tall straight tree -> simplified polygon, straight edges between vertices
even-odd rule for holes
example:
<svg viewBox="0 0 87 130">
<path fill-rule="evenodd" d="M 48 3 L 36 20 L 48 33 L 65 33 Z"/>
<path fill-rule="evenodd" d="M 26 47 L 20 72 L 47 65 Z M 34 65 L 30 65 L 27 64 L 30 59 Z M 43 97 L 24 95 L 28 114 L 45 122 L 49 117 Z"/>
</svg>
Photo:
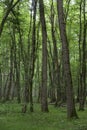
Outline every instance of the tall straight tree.
<svg viewBox="0 0 87 130">
<path fill-rule="evenodd" d="M 79 45 L 78 43 L 79 47 L 79 69 L 78 82 L 77 96 L 77 103 L 79 101 L 81 97 L 80 93 L 81 87 L 82 86 L 81 83 L 81 74 L 82 66 L 81 62 L 82 56 L 82 48 L 81 50 L 82 42 L 82 0 L 81 0 L 79 6 L 79 14 L 80 12 L 79 17 Z"/>
<path fill-rule="evenodd" d="M 32 0 L 33 10 L 33 20 L 32 33 L 32 42 L 31 55 L 31 60 L 30 71 L 29 69 L 30 73 L 29 83 L 30 91 L 30 111 L 33 112 L 33 102 L 32 91 L 33 83 L 34 71 L 35 67 L 36 53 L 36 10 L 37 4 L 37 0 L 34 1 Z"/>
<path fill-rule="evenodd" d="M 39 0 L 39 6 L 40 18 L 42 30 L 42 79 L 41 94 L 41 110 L 44 112 L 48 112 L 48 108 L 47 97 L 47 34 L 46 25 L 44 11 L 44 5 L 43 0 Z"/>
<path fill-rule="evenodd" d="M 73 89 L 72 79 L 71 74 L 70 63 L 69 56 L 69 52 L 68 41 L 66 31 L 66 25 L 64 17 L 63 6 L 63 0 L 57 0 L 57 7 L 58 15 L 59 25 L 60 35 L 62 43 L 62 52 L 64 67 L 65 80 L 66 84 L 66 88 L 67 102 L 67 117 L 70 118 L 76 117 L 76 118 L 78 117 L 76 112 L 74 100 Z"/>
<path fill-rule="evenodd" d="M 52 0 L 51 9 L 51 32 L 53 44 L 53 80 L 54 86 L 53 87 L 55 92 L 56 85 L 57 87 L 57 94 L 56 105 L 57 107 L 58 103 L 61 99 L 61 95 L 60 80 L 60 65 L 58 61 L 59 60 L 58 53 L 57 44 L 56 35 L 55 31 L 56 33 L 55 26 L 55 12 L 54 7 L 53 0 Z"/>
<path fill-rule="evenodd" d="M 79 110 L 84 110 L 84 107 L 86 99 L 86 28 L 87 24 L 86 19 L 86 0 L 83 0 L 83 16 L 84 20 L 83 29 L 83 36 L 82 40 L 83 38 L 82 45 L 82 55 L 81 60 L 82 60 L 81 64 L 82 62 L 81 67 L 81 69 L 80 72 L 81 70 L 80 75 L 80 86 L 79 101 L 80 103 Z M 82 1 L 81 2 L 82 4 Z"/>
</svg>

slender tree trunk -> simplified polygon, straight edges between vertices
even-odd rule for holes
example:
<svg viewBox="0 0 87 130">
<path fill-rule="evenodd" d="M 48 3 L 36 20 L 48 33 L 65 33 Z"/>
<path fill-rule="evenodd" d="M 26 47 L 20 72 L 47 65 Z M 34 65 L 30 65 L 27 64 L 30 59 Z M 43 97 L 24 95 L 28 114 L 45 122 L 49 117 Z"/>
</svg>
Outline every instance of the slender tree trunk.
<svg viewBox="0 0 87 130">
<path fill-rule="evenodd" d="M 50 103 L 56 102 L 56 99 L 55 88 L 53 84 L 53 73 L 50 60 L 48 57 L 49 72 L 49 81 L 50 79 L 49 84 L 50 87 L 48 92 L 50 100 Z"/>
<path fill-rule="evenodd" d="M 49 51 L 48 55 L 48 59 L 49 73 L 49 87 L 50 87 L 48 91 L 48 95 L 50 99 L 50 103 L 52 103 L 56 101 L 55 86 L 54 88 L 53 77 L 53 64 L 54 66 L 53 62 L 53 58 L 52 51 L 53 51 L 51 47 L 51 43 L 49 39 L 48 38 Z"/>
<path fill-rule="evenodd" d="M 55 15 L 53 14 L 55 14 L 53 2 L 52 0 L 51 9 L 51 32 L 53 44 L 53 76 L 54 82 L 53 80 L 54 86 L 54 91 L 56 89 L 57 90 L 57 94 L 56 105 L 56 107 L 58 103 L 61 99 L 61 94 L 60 81 L 60 64 L 58 62 L 59 57 L 58 56 L 58 52 L 56 38 L 55 33 L 56 35 L 55 30 L 54 17 Z"/>
<path fill-rule="evenodd" d="M 24 98 L 22 110 L 23 113 L 26 113 L 27 109 L 27 104 L 29 101 L 29 72 L 28 63 L 28 59 L 26 54 L 24 50 L 23 42 L 23 38 L 22 33 L 20 27 L 19 19 L 17 19 L 18 21 L 18 26 L 19 40 L 19 45 L 22 59 L 24 67 L 24 93 L 23 98 Z"/>
<path fill-rule="evenodd" d="M 79 110 L 84 110 L 84 107 L 86 99 L 86 26 L 87 28 L 86 23 L 86 17 L 85 12 L 86 4 L 86 0 L 84 0 L 83 3 L 83 10 L 84 24 L 83 37 L 82 52 L 83 50 L 82 55 L 82 68 L 81 81 L 80 92 L 80 96 L 79 94 L 80 97 L 80 101 L 79 99 L 80 103 Z"/>
<path fill-rule="evenodd" d="M 63 0 L 59 1 L 61 0 L 57 0 L 57 4 L 58 14 L 59 25 L 60 35 L 62 43 L 62 52 L 63 56 L 64 70 L 66 85 L 67 102 L 67 117 L 70 118 L 76 117 L 77 119 L 77 114 L 75 109 L 75 105 L 73 91 L 73 87 L 71 73 L 70 67 L 69 54 L 68 42 L 67 38 L 66 29 L 66 25 L 64 19 L 63 4 Z"/>
<path fill-rule="evenodd" d="M 40 66 L 41 68 L 40 63 L 40 59 L 38 51 L 37 54 L 37 73 L 38 77 L 37 75 L 38 81 L 38 93 L 37 102 L 40 103 L 41 99 L 41 83 L 40 76 L 41 78 Z M 39 36 L 40 32 L 39 34 L 40 30 L 40 22 L 38 23 L 37 36 L 37 52 L 39 48 L 39 44 L 40 34 Z"/>
<path fill-rule="evenodd" d="M 44 112 L 48 112 L 48 108 L 47 97 L 47 36 L 46 25 L 44 11 L 44 5 L 43 0 L 39 0 L 39 6 L 40 18 L 42 30 L 42 79 L 41 94 L 41 110 Z"/>
<path fill-rule="evenodd" d="M 33 25 L 32 29 L 33 27 L 32 32 L 32 42 L 31 55 L 31 60 L 30 71 L 29 69 L 30 73 L 29 85 L 30 87 L 30 111 L 33 112 L 33 101 L 32 92 L 33 82 L 34 70 L 35 66 L 36 54 L 36 10 L 37 4 L 37 0 L 33 1 L 32 0 L 33 10 L 33 14 L 34 12 L 33 17 Z"/>
<path fill-rule="evenodd" d="M 82 41 L 82 0 L 81 0 L 79 10 L 80 10 L 80 14 L 79 19 L 80 20 L 79 23 L 79 30 L 80 28 L 79 33 L 79 70 L 78 79 L 78 83 L 77 96 L 77 101 L 81 100 L 80 99 L 80 92 L 81 84 L 81 80 L 82 66 L 82 54 L 81 49 L 82 43 L 81 45 Z"/>
<path fill-rule="evenodd" d="M 14 43 L 15 48 L 14 51 L 15 49 L 14 56 L 15 60 L 14 58 L 15 71 L 16 71 L 15 74 L 16 72 L 16 77 L 15 81 L 16 79 L 16 83 L 17 95 L 17 100 L 19 104 L 21 102 L 20 91 L 21 86 L 20 85 L 20 58 L 18 59 L 18 63 L 17 61 L 17 57 L 16 53 L 17 53 L 16 43 Z"/>
</svg>

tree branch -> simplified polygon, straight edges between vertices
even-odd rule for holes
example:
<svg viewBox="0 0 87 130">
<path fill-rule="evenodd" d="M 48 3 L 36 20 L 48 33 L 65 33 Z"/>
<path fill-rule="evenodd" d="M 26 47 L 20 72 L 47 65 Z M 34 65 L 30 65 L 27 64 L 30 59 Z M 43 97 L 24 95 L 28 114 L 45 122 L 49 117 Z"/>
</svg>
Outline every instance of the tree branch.
<svg viewBox="0 0 87 130">
<path fill-rule="evenodd" d="M 11 0 L 11 4 L 10 2 L 9 7 L 6 12 L 1 22 L 0 27 L 0 38 L 2 33 L 4 26 L 4 25 L 8 16 L 10 12 L 20 1 L 21 0 L 17 0 L 13 5 L 13 0 Z"/>
</svg>

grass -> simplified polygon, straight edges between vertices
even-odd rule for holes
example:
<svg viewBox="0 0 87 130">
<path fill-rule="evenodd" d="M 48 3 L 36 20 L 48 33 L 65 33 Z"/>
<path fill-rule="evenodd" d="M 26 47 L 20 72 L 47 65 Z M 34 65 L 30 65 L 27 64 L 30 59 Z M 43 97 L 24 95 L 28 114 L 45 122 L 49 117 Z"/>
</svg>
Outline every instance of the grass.
<svg viewBox="0 0 87 130">
<path fill-rule="evenodd" d="M 21 111 L 21 104 L 10 103 L 6 103 L 4 104 L 0 104 L 0 130 L 87 130 L 87 109 L 83 112 L 78 111 L 79 119 L 75 120 L 74 119 L 69 121 L 66 117 L 66 111 L 65 107 L 63 108 L 54 108 L 54 106 L 50 105 L 49 108 L 50 112 L 48 113 L 42 113 L 40 110 L 40 106 L 39 104 L 35 104 L 34 107 L 34 113 L 30 113 L 29 110 L 26 114 L 22 114 Z"/>
</svg>

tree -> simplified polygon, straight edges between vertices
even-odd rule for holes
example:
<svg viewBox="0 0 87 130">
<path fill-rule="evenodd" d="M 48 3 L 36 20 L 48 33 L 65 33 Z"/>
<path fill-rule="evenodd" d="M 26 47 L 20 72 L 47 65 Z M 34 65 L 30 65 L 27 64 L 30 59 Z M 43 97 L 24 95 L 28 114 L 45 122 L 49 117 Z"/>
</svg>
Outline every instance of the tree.
<svg viewBox="0 0 87 130">
<path fill-rule="evenodd" d="M 56 33 L 55 24 L 55 20 L 54 22 L 55 19 L 54 18 L 55 14 L 53 2 L 52 0 L 51 9 L 51 31 L 53 46 L 53 88 L 54 92 L 56 87 L 57 89 L 56 88 L 57 92 L 56 105 L 55 103 L 56 107 L 58 105 L 58 101 L 59 103 L 61 99 L 61 94 L 60 79 L 60 66 L 58 54 L 57 42 L 56 38 L 56 34 L 55 31 Z"/>
<path fill-rule="evenodd" d="M 47 97 L 47 36 L 46 25 L 44 11 L 44 5 L 43 0 L 39 0 L 39 6 L 40 18 L 42 30 L 42 79 L 41 94 L 41 110 L 44 112 L 48 112 L 48 108 Z"/>
<path fill-rule="evenodd" d="M 63 4 L 63 0 L 59 1 L 61 0 L 57 0 L 57 5 L 58 15 L 59 25 L 60 35 L 62 43 L 62 54 L 64 66 L 64 71 L 66 86 L 67 101 L 67 117 L 70 118 L 76 117 L 77 119 L 77 114 L 75 109 L 75 105 L 73 91 L 73 87 L 71 74 L 70 65 L 69 56 L 69 52 L 68 41 L 66 31 L 66 24 L 64 19 Z"/>
<path fill-rule="evenodd" d="M 33 83 L 34 71 L 35 67 L 36 53 L 36 11 L 37 7 L 36 9 L 37 5 L 37 0 L 33 1 L 32 0 L 33 10 L 33 21 L 32 34 L 32 41 L 31 54 L 31 61 L 30 65 L 31 63 L 30 67 L 30 71 L 29 69 L 30 74 L 29 78 L 30 76 L 29 80 L 30 94 L 30 111 L 33 112 L 33 103 L 32 90 Z"/>
<path fill-rule="evenodd" d="M 81 65 L 79 66 L 81 67 L 80 70 L 81 68 L 80 73 L 80 83 L 79 86 L 80 84 L 79 93 L 79 104 L 80 102 L 79 110 L 84 110 L 84 107 L 86 99 L 86 25 L 87 27 L 86 18 L 86 13 L 85 15 L 86 9 L 86 1 L 84 0 L 83 3 L 83 17 L 84 21 L 83 26 L 83 33 L 82 48 L 82 56 L 80 56 L 81 62 L 80 60 Z M 81 0 L 81 5 L 79 6 L 82 6 L 82 2 Z"/>
</svg>

